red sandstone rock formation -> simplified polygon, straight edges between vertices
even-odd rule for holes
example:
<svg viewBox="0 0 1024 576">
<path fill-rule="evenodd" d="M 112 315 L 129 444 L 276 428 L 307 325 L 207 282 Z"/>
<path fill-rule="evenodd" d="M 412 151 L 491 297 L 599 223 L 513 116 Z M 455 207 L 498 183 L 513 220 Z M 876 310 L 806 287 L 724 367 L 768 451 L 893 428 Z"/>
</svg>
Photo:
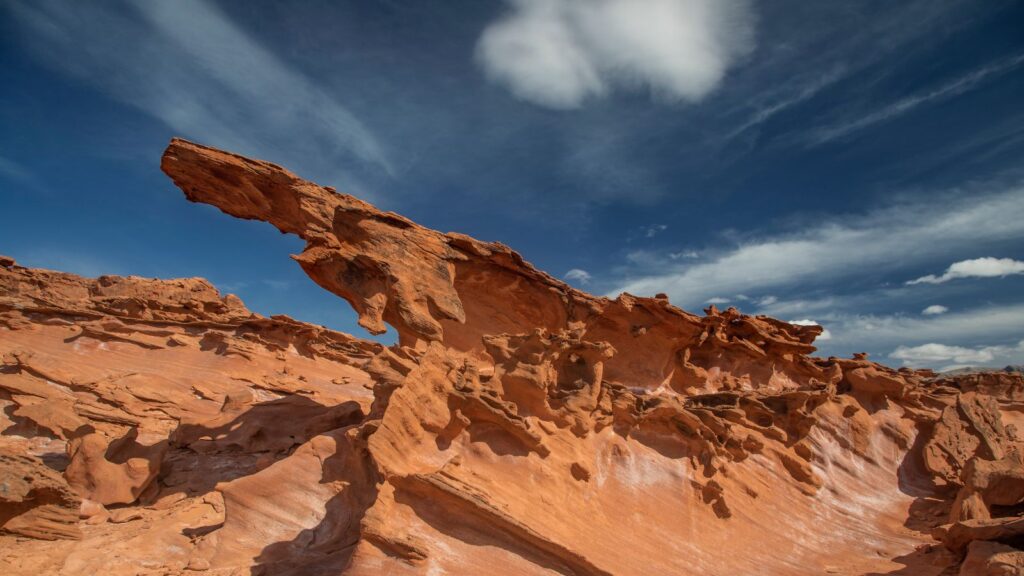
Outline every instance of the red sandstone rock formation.
<svg viewBox="0 0 1024 576">
<path fill-rule="evenodd" d="M 401 343 L 391 348 L 282 317 L 263 318 L 201 280 L 88 279 L 0 262 L 0 466 L 0 569 L 6 574 L 583 574 L 1016 574 L 1024 570 L 1024 469 L 1017 427 L 1024 418 L 1024 379 L 1007 373 L 938 378 L 926 371 L 893 370 L 864 359 L 815 358 L 813 342 L 822 329 L 710 308 L 701 317 L 673 307 L 665 298 L 594 298 L 539 271 L 506 246 L 430 230 L 272 165 L 174 139 L 161 166 L 188 197 L 242 218 L 264 220 L 307 241 L 297 261 L 316 283 L 351 303 L 370 332 L 396 327 Z"/>
</svg>

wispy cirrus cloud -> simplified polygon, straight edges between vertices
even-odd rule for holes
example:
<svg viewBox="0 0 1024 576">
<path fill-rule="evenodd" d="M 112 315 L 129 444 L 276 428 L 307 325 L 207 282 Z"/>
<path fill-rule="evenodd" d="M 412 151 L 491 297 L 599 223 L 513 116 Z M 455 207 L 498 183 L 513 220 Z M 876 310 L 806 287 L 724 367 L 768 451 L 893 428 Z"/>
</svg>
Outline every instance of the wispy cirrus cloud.
<svg viewBox="0 0 1024 576">
<path fill-rule="evenodd" d="M 35 178 L 29 170 L 19 163 L 11 159 L 0 156 L 0 176 L 16 182 L 25 183 L 29 183 L 34 182 Z"/>
<path fill-rule="evenodd" d="M 483 30 L 477 45 L 477 60 L 490 79 L 508 88 L 516 97 L 548 108 L 565 109 L 577 108 L 588 98 L 603 97 L 615 89 L 648 89 L 659 99 L 671 101 L 698 101 L 718 86 L 729 67 L 753 47 L 753 15 L 750 1 L 743 0 L 509 0 L 509 12 Z"/>
<path fill-rule="evenodd" d="M 836 140 L 878 124 L 908 113 L 921 105 L 951 97 L 973 90 L 988 78 L 1008 72 L 1024 63 L 1024 54 L 1017 54 L 996 61 L 954 79 L 936 88 L 914 94 L 890 103 L 856 118 L 848 119 L 814 129 L 807 134 L 807 145 L 816 146 Z"/>
<path fill-rule="evenodd" d="M 844 77 L 847 71 L 844 66 L 838 66 L 833 69 L 808 80 L 794 92 L 786 95 L 776 100 L 762 104 L 754 110 L 746 120 L 723 136 L 723 140 L 730 140 L 758 127 L 768 121 L 773 117 L 789 109 L 799 105 L 809 100 Z"/>
<path fill-rule="evenodd" d="M 246 154 L 269 156 L 293 169 L 323 175 L 337 170 L 337 165 L 346 163 L 354 171 L 366 169 L 390 174 L 392 165 L 386 150 L 370 128 L 333 95 L 259 43 L 210 2 L 191 0 L 168 2 L 114 2 L 94 4 L 41 0 L 30 2 L 12 2 L 5 5 L 23 30 L 26 43 L 48 64 L 158 119 L 179 134 Z M 351 174 L 350 182 L 359 180 Z"/>
</svg>

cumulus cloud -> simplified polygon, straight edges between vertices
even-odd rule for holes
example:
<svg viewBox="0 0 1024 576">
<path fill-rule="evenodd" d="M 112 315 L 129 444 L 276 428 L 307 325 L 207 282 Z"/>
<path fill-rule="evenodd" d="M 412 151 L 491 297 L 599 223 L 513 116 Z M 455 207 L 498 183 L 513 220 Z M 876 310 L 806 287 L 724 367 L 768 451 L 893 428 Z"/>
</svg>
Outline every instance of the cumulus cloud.
<svg viewBox="0 0 1024 576">
<path fill-rule="evenodd" d="M 923 310 L 921 314 L 928 315 L 940 315 L 945 313 L 949 311 L 948 307 L 941 305 L 930 305 Z"/>
<path fill-rule="evenodd" d="M 491 80 L 508 88 L 517 97 L 549 108 L 568 109 L 578 107 L 588 98 L 604 96 L 614 89 L 649 89 L 656 97 L 670 101 L 699 101 L 719 84 L 730 66 L 753 48 L 753 15 L 749 0 L 508 0 L 510 11 L 486 27 L 478 41 L 475 58 Z"/>
<path fill-rule="evenodd" d="M 862 278 L 865 269 L 879 274 L 894 271 L 917 262 L 929 262 L 968 246 L 1024 238 L 1024 188 L 1014 188 L 998 194 L 961 194 L 956 198 L 936 203 L 933 196 L 861 214 L 846 214 L 796 232 L 784 232 L 752 238 L 732 247 L 705 254 L 702 262 L 684 264 L 666 259 L 658 264 L 625 271 L 626 278 L 609 295 L 614 296 L 621 292 L 647 296 L 663 292 L 682 307 L 696 305 L 715 295 L 747 293 L 795 287 L 832 286 L 844 278 Z M 1003 262 L 1000 275 L 1012 269 Z"/>
<path fill-rule="evenodd" d="M 901 346 L 891 353 L 890 357 L 901 360 L 908 366 L 916 366 L 953 361 L 959 364 L 983 364 L 990 363 L 998 357 L 1015 352 L 1024 351 L 1024 341 L 1020 341 L 1016 346 L 992 346 L 971 348 L 960 346 L 953 346 L 936 343 L 929 343 L 913 347 Z"/>
<path fill-rule="evenodd" d="M 715 305 L 722 304 L 730 303 L 730 299 L 722 297 L 713 297 L 706 300 L 706 303 Z"/>
<path fill-rule="evenodd" d="M 924 283 L 935 284 L 944 283 L 954 279 L 976 277 L 980 278 L 1001 277 L 1018 274 L 1024 274 L 1024 262 L 1008 258 L 983 257 L 974 259 L 959 261 L 949 266 L 941 276 L 928 275 L 906 282 L 907 286 Z"/>
<path fill-rule="evenodd" d="M 591 274 L 584 270 L 576 268 L 570 270 L 564 275 L 564 279 L 572 281 L 576 281 L 582 284 L 586 284 L 592 279 Z"/>
<path fill-rule="evenodd" d="M 800 320 L 791 320 L 787 322 L 794 325 L 805 326 L 822 326 L 817 322 L 810 319 L 802 319 Z M 831 332 L 827 329 L 823 329 L 823 332 L 818 336 L 817 341 L 826 341 L 831 340 L 832 336 Z"/>
</svg>

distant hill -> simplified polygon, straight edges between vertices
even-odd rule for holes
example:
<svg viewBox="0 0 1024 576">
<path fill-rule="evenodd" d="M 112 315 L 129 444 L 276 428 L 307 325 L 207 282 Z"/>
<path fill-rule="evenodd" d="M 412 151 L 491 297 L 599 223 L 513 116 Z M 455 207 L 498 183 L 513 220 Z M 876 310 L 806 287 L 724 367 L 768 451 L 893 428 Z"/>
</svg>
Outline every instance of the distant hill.
<svg viewBox="0 0 1024 576">
<path fill-rule="evenodd" d="M 1008 365 L 1002 368 L 994 367 L 964 367 L 941 372 L 944 375 L 959 375 L 977 373 L 999 372 L 1016 373 L 1024 373 L 1024 365 Z"/>
</svg>

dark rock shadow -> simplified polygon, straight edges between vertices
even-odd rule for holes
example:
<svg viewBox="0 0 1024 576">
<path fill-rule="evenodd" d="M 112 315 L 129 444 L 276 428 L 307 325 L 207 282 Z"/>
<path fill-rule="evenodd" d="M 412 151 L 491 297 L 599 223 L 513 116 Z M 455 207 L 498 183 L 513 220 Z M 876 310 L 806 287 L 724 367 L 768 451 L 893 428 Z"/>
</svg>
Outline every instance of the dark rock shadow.
<svg viewBox="0 0 1024 576">
<path fill-rule="evenodd" d="M 908 517 L 904 524 L 908 528 L 922 534 L 930 534 L 933 528 L 946 522 L 949 515 L 952 502 L 948 487 L 941 486 L 935 482 L 933 476 L 925 467 L 923 457 L 924 446 L 930 436 L 932 423 L 919 423 L 918 432 L 912 445 L 904 456 L 897 469 L 898 487 L 901 492 L 915 498 L 910 507 Z"/>
<path fill-rule="evenodd" d="M 505 518 L 500 514 L 491 513 L 449 491 L 435 488 L 428 482 L 418 481 L 413 477 L 404 477 L 396 487 L 395 502 L 409 506 L 421 520 L 439 532 L 470 546 L 493 547 L 501 548 L 539 566 L 555 572 L 569 576 L 580 574 L 599 575 L 607 574 L 576 553 L 544 538 L 539 534 L 509 518 Z"/>
<path fill-rule="evenodd" d="M 334 406 L 325 406 L 305 396 L 291 395 L 270 401 L 250 405 L 236 415 L 227 414 L 203 424 L 183 423 L 170 436 L 170 447 L 163 460 L 159 477 L 163 494 L 183 492 L 189 495 L 199 495 L 212 491 L 217 484 L 253 474 L 290 455 L 296 448 L 315 436 L 360 422 L 364 416 L 358 402 L 350 401 Z"/>
<path fill-rule="evenodd" d="M 927 545 L 919 547 L 912 552 L 892 559 L 895 562 L 904 566 L 888 572 L 869 572 L 862 576 L 956 576 L 959 571 L 958 558 L 953 554 L 940 545 Z"/>
<path fill-rule="evenodd" d="M 337 441 L 337 452 L 324 460 L 321 484 L 336 484 L 339 492 L 326 502 L 322 520 L 314 527 L 300 531 L 292 540 L 273 543 L 266 546 L 256 558 L 252 571 L 253 576 L 324 576 L 341 574 L 348 565 L 360 537 L 362 522 L 366 512 L 376 500 L 380 481 L 378 472 L 368 452 L 363 432 L 352 427 L 332 432 Z"/>
<path fill-rule="evenodd" d="M 523 442 L 498 425 L 486 422 L 473 422 L 466 429 L 471 442 L 481 442 L 487 445 L 490 450 L 497 455 L 504 456 L 512 456 L 525 457 L 532 451 Z"/>
<path fill-rule="evenodd" d="M 902 493 L 913 497 L 904 526 L 920 534 L 929 535 L 936 526 L 946 523 L 950 512 L 952 502 L 948 487 L 939 485 L 925 467 L 923 457 L 924 447 L 930 436 L 933 423 L 918 423 L 918 432 L 913 443 L 904 456 L 897 469 L 898 488 Z M 959 558 L 940 543 L 918 546 L 914 551 L 892 559 L 904 567 L 886 573 L 872 572 L 864 576 L 922 576 L 955 576 L 959 569 Z"/>
<path fill-rule="evenodd" d="M 645 446 L 654 450 L 666 458 L 675 459 L 690 458 L 694 453 L 693 446 L 683 437 L 672 436 L 664 433 L 658 433 L 638 429 L 631 432 L 627 437 L 636 441 Z"/>
</svg>

